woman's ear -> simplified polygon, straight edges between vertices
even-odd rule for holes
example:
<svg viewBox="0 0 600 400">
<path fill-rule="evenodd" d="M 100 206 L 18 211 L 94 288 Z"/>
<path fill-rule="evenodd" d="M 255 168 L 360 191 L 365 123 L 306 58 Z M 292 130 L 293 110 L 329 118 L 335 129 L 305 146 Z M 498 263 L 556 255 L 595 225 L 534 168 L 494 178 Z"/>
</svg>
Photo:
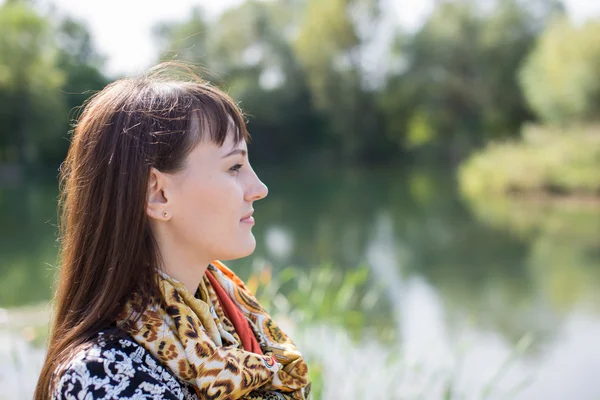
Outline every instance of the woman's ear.
<svg viewBox="0 0 600 400">
<path fill-rule="evenodd" d="M 147 190 L 147 200 L 146 213 L 152 219 L 165 221 L 171 218 L 172 212 L 168 209 L 170 204 L 166 192 L 166 185 L 168 181 L 168 177 L 163 173 L 153 167 L 152 167 L 150 171 Z"/>
</svg>

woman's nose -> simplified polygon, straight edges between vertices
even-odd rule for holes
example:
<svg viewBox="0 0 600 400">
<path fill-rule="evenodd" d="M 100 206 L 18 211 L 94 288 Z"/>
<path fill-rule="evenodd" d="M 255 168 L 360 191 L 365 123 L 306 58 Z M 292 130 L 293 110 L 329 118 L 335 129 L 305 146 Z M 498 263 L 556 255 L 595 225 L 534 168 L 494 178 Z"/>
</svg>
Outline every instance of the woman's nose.
<svg viewBox="0 0 600 400">
<path fill-rule="evenodd" d="M 246 201 L 256 201 L 262 199 L 266 197 L 268 193 L 268 188 L 258 177 L 254 172 L 253 175 L 253 179 L 251 184 L 247 192 L 246 197 Z"/>
</svg>

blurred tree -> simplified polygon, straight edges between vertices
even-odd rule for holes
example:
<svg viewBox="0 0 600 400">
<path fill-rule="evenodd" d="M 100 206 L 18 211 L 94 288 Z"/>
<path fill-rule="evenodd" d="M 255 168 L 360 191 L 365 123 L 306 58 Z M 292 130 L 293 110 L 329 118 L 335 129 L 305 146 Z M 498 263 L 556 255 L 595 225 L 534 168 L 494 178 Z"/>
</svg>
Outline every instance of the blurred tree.
<svg viewBox="0 0 600 400">
<path fill-rule="evenodd" d="M 178 58 L 202 65 L 219 75 L 205 77 L 222 87 L 225 79 L 228 90 L 247 113 L 256 146 L 252 154 L 263 161 L 276 162 L 289 159 L 333 162 L 341 157 L 347 161 L 380 161 L 408 152 L 419 157 L 425 155 L 439 163 L 442 155 L 456 163 L 472 149 L 494 138 L 515 134 L 523 121 L 532 118 L 516 74 L 550 17 L 563 10 L 557 0 L 442 0 L 415 34 L 398 33 L 387 64 L 379 68 L 385 84 L 375 85 L 367 65 L 374 63 L 372 48 L 388 48 L 380 34 L 384 12 L 382 0 L 277 0 L 268 2 L 248 0 L 210 21 L 200 7 L 193 10 L 186 21 L 159 24 L 155 30 L 162 59 Z M 107 82 L 100 69 L 103 61 L 93 48 L 92 38 L 84 25 L 70 18 L 42 17 L 25 0 L 10 0 L 0 7 L 0 94 L 2 133 L 0 140 L 0 161 L 55 163 L 62 158 L 69 142 L 64 139 L 68 121 L 67 111 L 81 104 L 92 91 L 99 89 Z M 522 70 L 521 79 L 533 106 L 541 114 L 560 119 L 562 114 L 592 116 L 594 107 L 581 111 L 581 104 L 597 104 L 592 73 L 595 50 L 584 56 L 584 47 L 569 50 L 555 65 L 568 76 L 578 75 L 561 83 L 548 78 L 542 82 L 533 66 Z M 528 63 L 548 70 L 550 64 L 534 55 Z M 569 57 L 580 57 L 579 67 L 559 63 Z M 567 95 L 578 98 L 567 107 L 552 99 L 564 99 Z M 553 89 L 554 97 L 545 93 Z"/>
<path fill-rule="evenodd" d="M 206 47 L 207 37 L 209 33 L 209 26 L 203 14 L 203 9 L 199 7 L 195 7 L 191 11 L 189 18 L 185 21 L 181 22 L 172 22 L 160 23 L 153 28 L 153 36 L 157 39 L 159 51 L 159 59 L 166 60 L 175 58 L 195 63 L 206 65 L 207 61 L 207 51 Z"/>
<path fill-rule="evenodd" d="M 0 162 L 13 162 L 33 164 L 39 157 L 40 150 L 46 146 L 52 146 L 64 122 L 59 116 L 66 115 L 64 99 L 59 90 L 64 82 L 65 75 L 56 65 L 57 50 L 49 23 L 25 2 L 9 1 L 0 6 L 0 145 L 1 151 Z"/>
<path fill-rule="evenodd" d="M 397 73 L 391 75 L 381 98 L 382 107 L 386 116 L 386 131 L 401 148 L 429 147 L 437 162 L 441 153 L 454 163 L 464 157 L 473 147 L 482 145 L 491 138 L 516 134 L 521 124 L 531 116 L 516 78 L 518 69 L 550 16 L 561 9 L 554 0 L 528 3 L 516 0 L 495 0 L 492 4 L 475 1 L 450 0 L 441 2 L 416 34 L 397 38 L 394 54 L 401 60 Z"/>
<path fill-rule="evenodd" d="M 100 71 L 105 59 L 95 50 L 92 38 L 85 25 L 69 17 L 58 19 L 55 29 L 56 42 L 58 51 L 57 60 L 57 67 L 63 72 L 65 79 L 61 87 L 62 95 L 65 99 L 73 123 L 78 115 L 79 107 L 94 93 L 102 89 L 110 80 Z M 66 138 L 68 119 L 65 114 L 61 136 L 64 140 L 60 140 L 57 136 L 55 142 L 56 146 L 45 151 L 43 161 L 48 164 L 56 164 L 63 160 L 70 142 Z"/>
<path fill-rule="evenodd" d="M 294 42 L 294 47 L 306 72 L 311 91 L 314 97 L 316 106 L 326 117 L 328 129 L 334 136 L 336 144 L 345 159 L 368 158 L 372 159 L 389 149 L 388 143 L 381 129 L 380 114 L 375 101 L 376 92 L 367 86 L 362 64 L 367 56 L 366 50 L 375 38 L 377 23 L 380 19 L 380 0 L 331 0 L 327 1 L 307 0 L 305 13 L 298 28 L 298 34 Z"/>
<path fill-rule="evenodd" d="M 69 17 L 60 20 L 57 27 L 56 38 L 59 52 L 58 55 L 58 66 L 65 72 L 66 80 L 63 86 L 63 90 L 67 93 L 68 108 L 72 108 L 78 106 L 94 91 L 102 89 L 109 81 L 100 70 L 104 63 L 104 57 L 98 54 L 94 47 L 92 38 L 85 25 Z"/>
<path fill-rule="evenodd" d="M 528 58 L 520 74 L 520 81 L 527 98 L 532 107 L 545 123 L 565 125 L 580 122 L 600 121 L 600 20 L 593 20 L 580 27 L 575 26 L 565 18 L 559 18 L 544 32 L 532 53 Z"/>
<path fill-rule="evenodd" d="M 197 8 L 186 22 L 159 25 L 155 31 L 161 45 L 162 59 L 176 58 L 200 64 L 216 74 L 206 78 L 223 87 L 222 76 L 226 81 L 230 93 L 240 104 L 250 118 L 249 128 L 253 135 L 253 157 L 264 161 L 275 162 L 318 154 L 323 144 L 321 140 L 319 119 L 313 109 L 303 70 L 298 63 L 289 44 L 289 34 L 286 30 L 295 10 L 294 1 L 269 2 L 247 1 L 239 6 L 228 10 L 215 21 L 209 24 Z"/>
</svg>

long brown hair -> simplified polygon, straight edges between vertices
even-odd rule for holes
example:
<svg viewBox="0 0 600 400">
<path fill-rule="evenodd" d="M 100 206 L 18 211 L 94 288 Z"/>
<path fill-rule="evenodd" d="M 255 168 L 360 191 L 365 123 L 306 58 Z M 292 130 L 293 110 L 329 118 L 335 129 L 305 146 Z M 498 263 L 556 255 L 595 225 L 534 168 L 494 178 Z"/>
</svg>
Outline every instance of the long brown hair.
<svg viewBox="0 0 600 400">
<path fill-rule="evenodd" d="M 55 372 L 78 346 L 82 345 L 101 330 L 111 325 L 132 293 L 140 294 L 142 299 L 150 299 L 159 293 L 156 277 L 160 256 L 146 213 L 146 196 L 150 167 L 166 172 L 176 172 L 184 167 L 187 154 L 202 140 L 208 139 L 221 146 L 233 124 L 236 142 L 250 140 L 241 111 L 225 93 L 201 79 L 192 66 L 170 62 L 158 65 L 140 77 L 115 81 L 95 95 L 87 102 L 75 127 L 67 158 L 61 167 L 59 208 L 60 258 L 61 266 L 55 298 L 54 313 L 47 354 L 35 392 L 35 400 L 48 400 L 53 389 Z M 192 132 L 192 118 L 200 119 L 200 132 Z"/>
</svg>

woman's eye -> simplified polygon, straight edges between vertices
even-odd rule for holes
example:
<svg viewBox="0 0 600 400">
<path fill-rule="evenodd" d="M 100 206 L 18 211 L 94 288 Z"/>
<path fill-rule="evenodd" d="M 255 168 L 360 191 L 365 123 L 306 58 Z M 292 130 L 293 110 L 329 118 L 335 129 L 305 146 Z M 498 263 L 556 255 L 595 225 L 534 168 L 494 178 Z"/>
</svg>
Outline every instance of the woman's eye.
<svg viewBox="0 0 600 400">
<path fill-rule="evenodd" d="M 230 171 L 234 172 L 238 172 L 242 166 L 242 164 L 235 164 L 234 166 L 230 168 Z"/>
</svg>

